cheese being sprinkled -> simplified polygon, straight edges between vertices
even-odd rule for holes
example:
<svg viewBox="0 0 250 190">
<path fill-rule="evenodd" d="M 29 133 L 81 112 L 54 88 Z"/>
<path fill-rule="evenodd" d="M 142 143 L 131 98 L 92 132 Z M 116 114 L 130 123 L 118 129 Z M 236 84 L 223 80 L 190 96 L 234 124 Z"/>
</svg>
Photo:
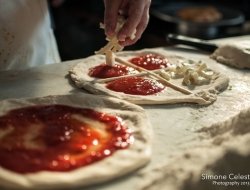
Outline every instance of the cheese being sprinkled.
<svg viewBox="0 0 250 190">
<path fill-rule="evenodd" d="M 113 53 L 116 52 L 121 51 L 124 47 L 119 44 L 119 39 L 118 41 L 117 35 L 121 28 L 122 28 L 126 21 L 127 20 L 123 18 L 125 17 L 119 16 L 115 31 L 115 35 L 113 36 L 107 36 L 106 39 L 108 42 L 106 45 L 99 50 L 94 53 L 97 54 L 105 54 L 106 58 L 106 64 L 112 65 L 114 62 L 114 57 Z M 136 29 L 130 37 L 132 39 L 136 38 L 135 37 Z M 102 23 L 100 23 L 100 28 L 101 28 L 105 29 L 105 25 Z"/>
</svg>

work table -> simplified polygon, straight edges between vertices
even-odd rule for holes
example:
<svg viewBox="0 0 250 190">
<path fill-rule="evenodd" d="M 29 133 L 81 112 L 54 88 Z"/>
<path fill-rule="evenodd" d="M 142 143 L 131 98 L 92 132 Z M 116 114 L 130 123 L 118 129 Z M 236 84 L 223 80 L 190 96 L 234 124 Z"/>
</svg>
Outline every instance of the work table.
<svg viewBox="0 0 250 190">
<path fill-rule="evenodd" d="M 196 60 L 201 60 L 206 63 L 210 67 L 225 74 L 230 78 L 229 87 L 217 97 L 217 101 L 210 105 L 206 106 L 201 106 L 193 104 L 161 105 L 152 105 L 142 106 L 145 110 L 152 124 L 154 135 L 152 160 L 143 170 L 149 171 L 163 161 L 166 162 L 173 155 L 177 152 L 190 148 L 195 145 L 196 138 L 198 138 L 197 132 L 200 128 L 208 126 L 219 121 L 223 121 L 236 114 L 241 110 L 250 107 L 250 70 L 241 70 L 220 64 L 209 58 L 209 54 L 183 46 L 175 47 L 158 47 L 170 53 Z M 82 59 L 31 68 L 26 70 L 18 71 L 4 71 L 0 72 L 0 100 L 11 98 L 17 98 L 40 97 L 51 95 L 73 94 L 80 93 L 86 93 L 85 91 L 75 87 L 68 75 L 68 71 Z M 86 190 L 113 190 L 118 189 L 122 190 L 129 189 L 136 189 L 140 175 L 140 170 L 121 178 L 93 187 L 86 188 Z M 244 39 L 250 39 L 250 36 L 232 38 L 218 40 L 214 42 L 222 43 Z"/>
</svg>

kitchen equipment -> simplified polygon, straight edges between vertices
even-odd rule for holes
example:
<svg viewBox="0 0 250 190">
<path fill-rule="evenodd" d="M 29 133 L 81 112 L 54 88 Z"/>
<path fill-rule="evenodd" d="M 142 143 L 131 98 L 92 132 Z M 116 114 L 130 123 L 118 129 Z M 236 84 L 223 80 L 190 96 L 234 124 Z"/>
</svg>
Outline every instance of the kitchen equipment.
<svg viewBox="0 0 250 190">
<path fill-rule="evenodd" d="M 218 47 L 216 44 L 205 41 L 207 40 L 196 39 L 198 38 L 193 38 L 181 35 L 173 34 L 168 34 L 166 38 L 167 41 L 171 44 L 181 44 L 191 46 L 199 49 L 204 51 L 211 52 L 211 53 L 215 51 Z"/>
<path fill-rule="evenodd" d="M 151 9 L 151 15 L 159 20 L 163 21 L 167 25 L 168 23 L 171 27 L 167 27 L 171 30 L 174 23 L 175 31 L 173 32 L 183 35 L 205 39 L 212 39 L 217 37 L 223 33 L 226 33 L 228 29 L 234 27 L 238 27 L 242 25 L 245 19 L 243 14 L 240 11 L 228 8 L 223 6 L 200 3 L 182 2 L 175 2 L 167 3 L 164 2 L 153 5 Z M 177 16 L 177 12 L 184 8 L 191 7 L 205 7 L 207 6 L 212 6 L 216 8 L 222 15 L 221 19 L 215 22 L 205 23 L 201 23 L 184 20 Z"/>
</svg>

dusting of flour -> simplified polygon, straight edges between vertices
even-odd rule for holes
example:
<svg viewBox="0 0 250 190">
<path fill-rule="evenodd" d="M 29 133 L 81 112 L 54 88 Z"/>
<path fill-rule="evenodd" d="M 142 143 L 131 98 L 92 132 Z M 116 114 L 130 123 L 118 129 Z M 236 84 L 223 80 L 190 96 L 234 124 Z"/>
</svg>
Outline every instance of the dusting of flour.
<svg viewBox="0 0 250 190">
<path fill-rule="evenodd" d="M 198 132 L 201 139 L 200 144 L 194 148 L 179 153 L 172 157 L 172 159 L 162 163 L 158 166 L 148 171 L 144 171 L 141 173 L 141 177 L 138 189 L 143 190 L 164 190 L 168 189 L 175 190 L 206 190 L 239 189 L 241 190 L 250 188 L 250 165 L 250 116 L 250 107 L 232 116 L 228 119 L 222 122 L 216 123 L 206 127 L 201 128 Z M 211 177 L 224 176 L 228 179 L 223 180 L 211 179 Z M 246 184 L 240 184 L 234 183 L 227 184 L 222 182 L 237 182 L 241 183 L 242 181 Z M 238 179 L 240 174 L 244 179 Z M 229 179 L 229 177 L 235 179 Z"/>
</svg>

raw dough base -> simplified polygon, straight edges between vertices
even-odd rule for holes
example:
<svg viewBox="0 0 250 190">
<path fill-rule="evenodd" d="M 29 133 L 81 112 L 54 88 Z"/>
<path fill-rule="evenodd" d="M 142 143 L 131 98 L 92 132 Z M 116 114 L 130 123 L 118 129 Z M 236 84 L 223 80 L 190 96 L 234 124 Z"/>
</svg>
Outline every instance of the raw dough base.
<svg viewBox="0 0 250 190">
<path fill-rule="evenodd" d="M 221 63 L 232 66 L 238 68 L 242 69 L 245 68 L 250 68 L 250 42 L 248 41 L 240 41 L 242 42 L 237 42 L 234 44 L 228 44 L 220 46 L 210 57 Z"/>
<path fill-rule="evenodd" d="M 0 167 L 0 186 L 9 188 L 26 189 L 55 189 L 72 188 L 78 186 L 83 186 L 108 181 L 133 171 L 145 165 L 150 160 L 151 150 L 151 139 L 152 133 L 150 124 L 143 109 L 138 106 L 132 104 L 115 98 L 84 94 L 74 95 L 50 96 L 41 98 L 27 99 L 19 99 L 5 100 L 0 102 L 0 115 L 4 114 L 12 109 L 14 109 L 26 106 L 39 105 L 43 105 L 60 104 L 78 107 L 89 108 L 121 117 L 125 123 L 125 125 L 131 129 L 135 140 L 133 144 L 129 146 L 129 148 L 123 150 L 119 150 L 110 156 L 100 161 L 90 165 L 67 172 L 53 172 L 45 171 L 28 174 L 21 174 L 10 171 Z"/>
<path fill-rule="evenodd" d="M 104 56 L 100 55 L 97 55 L 86 58 L 70 70 L 70 74 L 71 78 L 75 83 L 77 87 L 85 89 L 94 94 L 100 94 L 107 95 L 115 97 L 129 101 L 136 104 L 165 104 L 186 103 L 209 104 L 215 101 L 217 97 L 217 93 L 226 89 L 230 80 L 224 75 L 220 73 L 216 72 L 215 78 L 208 84 L 197 86 L 192 90 L 194 93 L 190 95 L 185 95 L 179 92 L 168 87 L 162 92 L 155 95 L 142 96 L 138 95 L 131 95 L 119 92 L 112 91 L 106 88 L 105 84 L 95 83 L 93 78 L 88 75 L 89 69 L 105 62 Z M 131 58 L 139 55 L 144 53 L 155 53 L 160 54 L 167 58 L 169 62 L 174 64 L 178 62 L 183 60 L 188 61 L 182 57 L 167 54 L 167 52 L 161 49 L 156 50 L 146 49 L 139 51 L 126 51 L 116 54 L 120 57 L 127 60 Z M 186 88 L 188 88 L 182 85 L 182 79 L 170 79 L 175 84 Z"/>
</svg>

